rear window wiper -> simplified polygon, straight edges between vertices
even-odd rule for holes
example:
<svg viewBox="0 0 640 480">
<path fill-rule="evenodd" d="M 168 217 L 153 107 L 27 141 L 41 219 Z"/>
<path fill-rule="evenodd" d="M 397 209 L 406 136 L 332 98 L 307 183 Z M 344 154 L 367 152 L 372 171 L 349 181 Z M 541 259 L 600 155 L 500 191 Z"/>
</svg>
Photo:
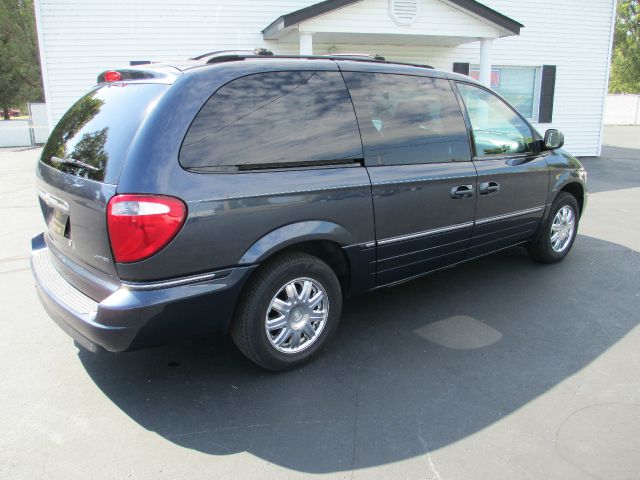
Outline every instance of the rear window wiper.
<svg viewBox="0 0 640 480">
<path fill-rule="evenodd" d="M 68 164 L 82 167 L 94 171 L 100 171 L 101 169 L 71 157 L 62 158 L 54 156 L 52 156 L 51 161 L 58 164 Z"/>
</svg>

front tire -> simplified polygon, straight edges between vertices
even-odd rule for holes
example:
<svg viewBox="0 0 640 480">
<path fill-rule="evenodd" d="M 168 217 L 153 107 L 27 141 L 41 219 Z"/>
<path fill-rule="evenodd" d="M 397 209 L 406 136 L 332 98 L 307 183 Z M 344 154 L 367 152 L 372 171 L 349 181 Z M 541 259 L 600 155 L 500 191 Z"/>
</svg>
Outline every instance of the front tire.
<svg viewBox="0 0 640 480">
<path fill-rule="evenodd" d="M 576 238 L 579 220 L 579 208 L 576 198 L 571 194 L 564 192 L 560 192 L 557 196 L 553 203 L 548 216 L 543 222 L 537 236 L 532 242 L 528 249 L 531 257 L 537 261 L 544 263 L 555 263 L 563 260 L 570 250 Z"/>
<path fill-rule="evenodd" d="M 342 294 L 340 284 L 333 270 L 319 258 L 303 253 L 287 253 L 274 258 L 261 267 L 245 289 L 240 299 L 231 329 L 232 338 L 239 349 L 246 357 L 263 368 L 277 371 L 290 369 L 305 363 L 319 352 L 336 331 L 340 318 L 342 303 Z"/>
</svg>

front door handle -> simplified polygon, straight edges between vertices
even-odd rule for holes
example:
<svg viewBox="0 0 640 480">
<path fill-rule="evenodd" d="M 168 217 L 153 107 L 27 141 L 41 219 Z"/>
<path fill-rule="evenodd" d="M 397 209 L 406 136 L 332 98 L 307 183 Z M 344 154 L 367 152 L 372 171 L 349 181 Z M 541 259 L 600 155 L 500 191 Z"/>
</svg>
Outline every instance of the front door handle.
<svg viewBox="0 0 640 480">
<path fill-rule="evenodd" d="M 450 191 L 451 198 L 455 199 L 468 198 L 473 196 L 474 187 L 470 184 L 466 185 L 461 185 L 453 186 Z"/>
<path fill-rule="evenodd" d="M 484 182 L 480 183 L 479 187 L 479 191 L 480 195 L 487 195 L 491 194 L 498 193 L 500 189 L 500 186 L 498 182 L 492 181 L 487 181 L 489 182 Z"/>
</svg>

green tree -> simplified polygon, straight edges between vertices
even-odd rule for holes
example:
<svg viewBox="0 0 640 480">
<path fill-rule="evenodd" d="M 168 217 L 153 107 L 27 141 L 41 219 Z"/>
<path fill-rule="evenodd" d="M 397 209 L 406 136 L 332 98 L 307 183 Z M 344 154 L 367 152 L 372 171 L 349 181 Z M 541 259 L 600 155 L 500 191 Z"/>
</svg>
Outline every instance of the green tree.
<svg viewBox="0 0 640 480">
<path fill-rule="evenodd" d="M 0 0 L 0 107 L 5 120 L 9 120 L 9 108 L 19 106 L 29 101 L 41 101 L 43 98 L 38 47 L 37 43 L 33 0 Z"/>
<path fill-rule="evenodd" d="M 609 89 L 610 93 L 640 93 L 640 8 L 638 0 L 618 0 L 616 23 L 615 26 Z"/>
</svg>

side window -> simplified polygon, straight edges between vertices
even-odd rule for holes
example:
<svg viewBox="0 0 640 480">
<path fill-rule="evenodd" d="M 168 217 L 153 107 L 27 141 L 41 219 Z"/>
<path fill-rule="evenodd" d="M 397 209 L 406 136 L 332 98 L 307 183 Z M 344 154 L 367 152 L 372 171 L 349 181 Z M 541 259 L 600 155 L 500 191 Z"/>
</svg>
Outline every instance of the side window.
<svg viewBox="0 0 640 480">
<path fill-rule="evenodd" d="M 472 127 L 477 156 L 532 153 L 534 149 L 534 141 L 532 131 L 525 121 L 520 117 L 497 96 L 479 87 L 463 83 L 458 83 L 458 88 L 466 107 Z"/>
<path fill-rule="evenodd" d="M 467 132 L 460 106 L 448 80 L 403 75 L 356 72 L 344 72 L 344 76 L 356 109 L 367 165 L 391 165 L 425 163 L 439 163 L 457 161 L 469 161 L 471 157 Z"/>
<path fill-rule="evenodd" d="M 180 154 L 180 163 L 184 168 L 245 169 L 313 162 L 350 160 L 362 158 L 362 148 L 353 107 L 343 80 L 339 72 L 292 71 L 263 73 L 242 77 L 223 86 L 210 98 L 195 118 L 184 139 Z"/>
</svg>

